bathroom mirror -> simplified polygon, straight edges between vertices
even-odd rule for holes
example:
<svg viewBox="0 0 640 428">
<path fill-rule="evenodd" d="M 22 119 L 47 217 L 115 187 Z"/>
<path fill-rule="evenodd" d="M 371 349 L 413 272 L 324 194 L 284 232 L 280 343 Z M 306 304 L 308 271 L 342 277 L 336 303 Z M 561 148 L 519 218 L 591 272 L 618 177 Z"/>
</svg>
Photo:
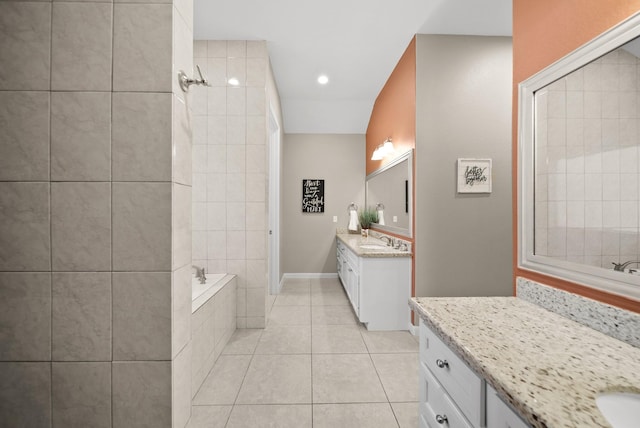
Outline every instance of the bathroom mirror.
<svg viewBox="0 0 640 428">
<path fill-rule="evenodd" d="M 519 267 L 553 276 L 640 301 L 640 263 L 625 263 L 640 261 L 640 42 L 640 17 L 635 15 L 522 83 L 519 89 Z"/>
<path fill-rule="evenodd" d="M 383 214 L 380 222 L 373 225 L 376 229 L 390 232 L 407 237 L 411 237 L 412 213 L 412 177 L 413 151 L 411 150 L 400 156 L 367 176 L 365 185 L 366 191 L 366 206 L 381 209 Z"/>
</svg>

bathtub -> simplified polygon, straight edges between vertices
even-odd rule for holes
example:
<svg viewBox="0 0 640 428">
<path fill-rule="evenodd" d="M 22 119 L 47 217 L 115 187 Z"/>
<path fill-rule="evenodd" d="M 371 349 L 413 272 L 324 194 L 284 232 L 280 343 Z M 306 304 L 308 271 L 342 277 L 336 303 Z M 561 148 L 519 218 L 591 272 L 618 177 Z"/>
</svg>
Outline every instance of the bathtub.
<svg viewBox="0 0 640 428">
<path fill-rule="evenodd" d="M 194 275 L 192 278 L 192 313 L 194 313 L 205 303 L 210 299 L 230 281 L 235 277 L 233 275 L 221 274 L 206 274 L 206 281 L 203 285 Z"/>
</svg>

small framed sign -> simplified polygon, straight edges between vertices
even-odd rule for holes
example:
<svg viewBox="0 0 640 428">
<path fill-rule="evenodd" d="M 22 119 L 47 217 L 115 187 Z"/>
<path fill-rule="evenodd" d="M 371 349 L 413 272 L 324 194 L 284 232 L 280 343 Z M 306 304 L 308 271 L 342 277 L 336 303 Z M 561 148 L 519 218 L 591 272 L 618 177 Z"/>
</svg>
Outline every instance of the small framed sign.
<svg viewBox="0 0 640 428">
<path fill-rule="evenodd" d="M 324 179 L 303 179 L 302 186 L 302 213 L 324 213 Z"/>
<path fill-rule="evenodd" d="M 479 159 L 459 158 L 457 161 L 457 189 L 458 193 L 491 193 L 492 189 L 492 179 L 491 175 L 492 159 Z"/>
</svg>

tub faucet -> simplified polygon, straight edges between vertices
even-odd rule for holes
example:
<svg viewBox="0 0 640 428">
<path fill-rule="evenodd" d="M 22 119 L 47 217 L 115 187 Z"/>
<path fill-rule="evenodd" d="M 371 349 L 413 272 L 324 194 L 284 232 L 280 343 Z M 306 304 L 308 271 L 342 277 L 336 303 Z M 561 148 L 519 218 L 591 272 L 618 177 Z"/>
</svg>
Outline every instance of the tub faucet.
<svg viewBox="0 0 640 428">
<path fill-rule="evenodd" d="M 632 264 L 640 264 L 640 261 L 626 261 L 628 262 L 620 263 L 620 264 L 613 262 L 612 263 L 614 266 L 614 271 L 617 271 L 624 272 L 624 269 L 628 266 Z"/>
<path fill-rule="evenodd" d="M 202 284 L 206 283 L 205 268 L 203 267 L 201 268 L 195 265 L 192 265 L 192 269 L 193 267 L 196 271 L 196 278 L 200 280 L 198 281 Z"/>
</svg>

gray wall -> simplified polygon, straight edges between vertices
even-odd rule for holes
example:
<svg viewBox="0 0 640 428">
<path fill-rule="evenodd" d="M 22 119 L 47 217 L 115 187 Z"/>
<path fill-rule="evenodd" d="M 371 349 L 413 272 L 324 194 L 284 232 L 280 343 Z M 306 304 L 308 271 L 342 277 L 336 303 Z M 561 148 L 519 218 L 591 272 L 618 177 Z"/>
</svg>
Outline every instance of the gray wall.
<svg viewBox="0 0 640 428">
<path fill-rule="evenodd" d="M 416 156 L 416 222 L 415 279 L 417 296 L 475 296 L 512 294 L 512 231 L 511 116 L 512 46 L 510 38 L 501 37 L 417 35 Z M 457 158 L 493 158 L 493 192 L 489 194 L 456 194 L 456 164 Z"/>
<path fill-rule="evenodd" d="M 283 148 L 284 152 L 282 194 L 283 217 L 281 246 L 283 273 L 336 273 L 335 235 L 337 227 L 346 229 L 348 225 L 348 205 L 353 201 L 360 207 L 364 205 L 365 151 L 365 136 L 360 134 L 285 134 Z M 325 212 L 321 214 L 302 214 L 301 206 L 302 179 L 325 179 Z M 338 215 L 338 222 L 333 224 L 332 217 Z"/>
</svg>

